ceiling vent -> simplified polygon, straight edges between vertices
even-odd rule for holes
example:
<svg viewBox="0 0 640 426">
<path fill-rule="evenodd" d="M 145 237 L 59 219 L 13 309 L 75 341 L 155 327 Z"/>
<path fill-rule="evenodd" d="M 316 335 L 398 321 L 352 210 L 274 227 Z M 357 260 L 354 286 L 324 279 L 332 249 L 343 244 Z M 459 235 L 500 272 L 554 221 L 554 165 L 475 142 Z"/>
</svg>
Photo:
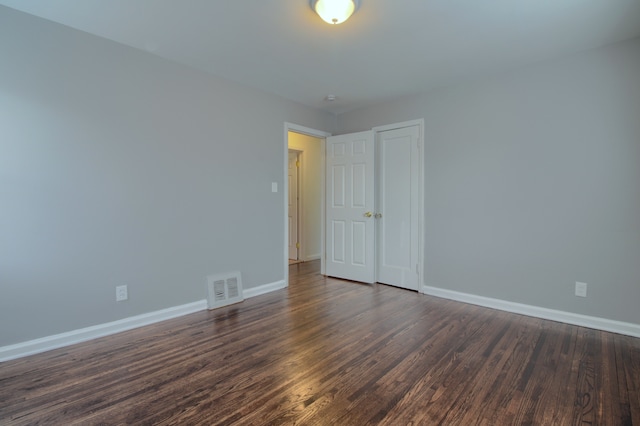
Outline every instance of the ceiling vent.
<svg viewBox="0 0 640 426">
<path fill-rule="evenodd" d="M 232 304 L 244 301 L 241 277 L 239 271 L 221 275 L 212 275 L 207 277 L 208 285 L 208 309 L 213 309 Z"/>
</svg>

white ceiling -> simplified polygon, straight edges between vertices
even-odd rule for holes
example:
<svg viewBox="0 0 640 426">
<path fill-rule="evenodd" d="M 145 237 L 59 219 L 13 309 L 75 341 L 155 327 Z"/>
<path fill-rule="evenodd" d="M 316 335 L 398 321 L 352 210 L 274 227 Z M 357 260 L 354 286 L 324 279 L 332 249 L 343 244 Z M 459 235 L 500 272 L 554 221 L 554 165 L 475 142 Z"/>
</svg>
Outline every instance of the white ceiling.
<svg viewBox="0 0 640 426">
<path fill-rule="evenodd" d="M 462 81 L 634 37 L 640 36 L 640 0 L 362 0 L 360 8 L 348 22 L 337 26 L 326 25 L 312 10 L 306 0 L 1 0 L 1 4 L 146 51 L 307 105 L 339 113 L 373 103 Z M 340 98 L 333 102 L 322 100 L 329 93 Z"/>
</svg>

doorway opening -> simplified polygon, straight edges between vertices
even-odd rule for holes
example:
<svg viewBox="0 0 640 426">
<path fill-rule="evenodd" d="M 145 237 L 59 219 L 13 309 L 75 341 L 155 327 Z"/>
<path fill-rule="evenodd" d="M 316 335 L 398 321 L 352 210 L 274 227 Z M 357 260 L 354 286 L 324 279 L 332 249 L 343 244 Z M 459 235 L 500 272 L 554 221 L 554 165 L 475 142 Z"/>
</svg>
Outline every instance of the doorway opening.
<svg viewBox="0 0 640 426">
<path fill-rule="evenodd" d="M 324 247 L 324 160 L 325 138 L 331 134 L 322 131 L 311 129 L 285 122 L 285 174 L 284 178 L 285 230 L 285 281 L 288 286 L 288 272 L 290 264 L 320 260 L 322 271 Z"/>
<path fill-rule="evenodd" d="M 321 213 L 323 195 L 321 167 L 323 154 L 322 147 L 323 139 L 291 131 L 288 135 L 288 190 L 287 195 L 288 203 L 288 259 L 293 262 L 298 261 L 302 262 L 320 259 L 322 246 L 321 221 Z"/>
</svg>

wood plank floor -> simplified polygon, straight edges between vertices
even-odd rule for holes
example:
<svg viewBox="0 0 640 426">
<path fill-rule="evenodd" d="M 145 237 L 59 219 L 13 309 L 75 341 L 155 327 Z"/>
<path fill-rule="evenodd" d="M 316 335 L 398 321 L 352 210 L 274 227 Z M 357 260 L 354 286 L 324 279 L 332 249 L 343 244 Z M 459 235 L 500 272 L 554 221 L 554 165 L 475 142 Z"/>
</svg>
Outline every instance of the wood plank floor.
<svg viewBox="0 0 640 426">
<path fill-rule="evenodd" d="M 290 288 L 247 300 L 239 305 L 195 314 L 70 347 L 0 364 L 0 425 L 45 424 L 231 424 L 264 425 L 295 424 L 322 425 L 640 425 L 640 339 L 516 315 L 431 297 L 383 285 L 371 286 L 321 277 L 316 261 L 291 266 Z"/>
</svg>

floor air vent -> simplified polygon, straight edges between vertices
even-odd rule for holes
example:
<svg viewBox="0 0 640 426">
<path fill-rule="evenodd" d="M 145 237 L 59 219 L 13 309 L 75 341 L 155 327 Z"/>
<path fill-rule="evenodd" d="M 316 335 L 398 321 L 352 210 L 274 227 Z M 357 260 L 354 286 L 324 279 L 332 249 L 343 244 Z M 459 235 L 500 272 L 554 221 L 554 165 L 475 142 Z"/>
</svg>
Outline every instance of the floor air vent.
<svg viewBox="0 0 640 426">
<path fill-rule="evenodd" d="M 207 278 L 208 284 L 208 309 L 213 309 L 243 301 L 243 291 L 241 277 L 239 272 L 235 272 L 223 275 L 212 275 Z"/>
</svg>

